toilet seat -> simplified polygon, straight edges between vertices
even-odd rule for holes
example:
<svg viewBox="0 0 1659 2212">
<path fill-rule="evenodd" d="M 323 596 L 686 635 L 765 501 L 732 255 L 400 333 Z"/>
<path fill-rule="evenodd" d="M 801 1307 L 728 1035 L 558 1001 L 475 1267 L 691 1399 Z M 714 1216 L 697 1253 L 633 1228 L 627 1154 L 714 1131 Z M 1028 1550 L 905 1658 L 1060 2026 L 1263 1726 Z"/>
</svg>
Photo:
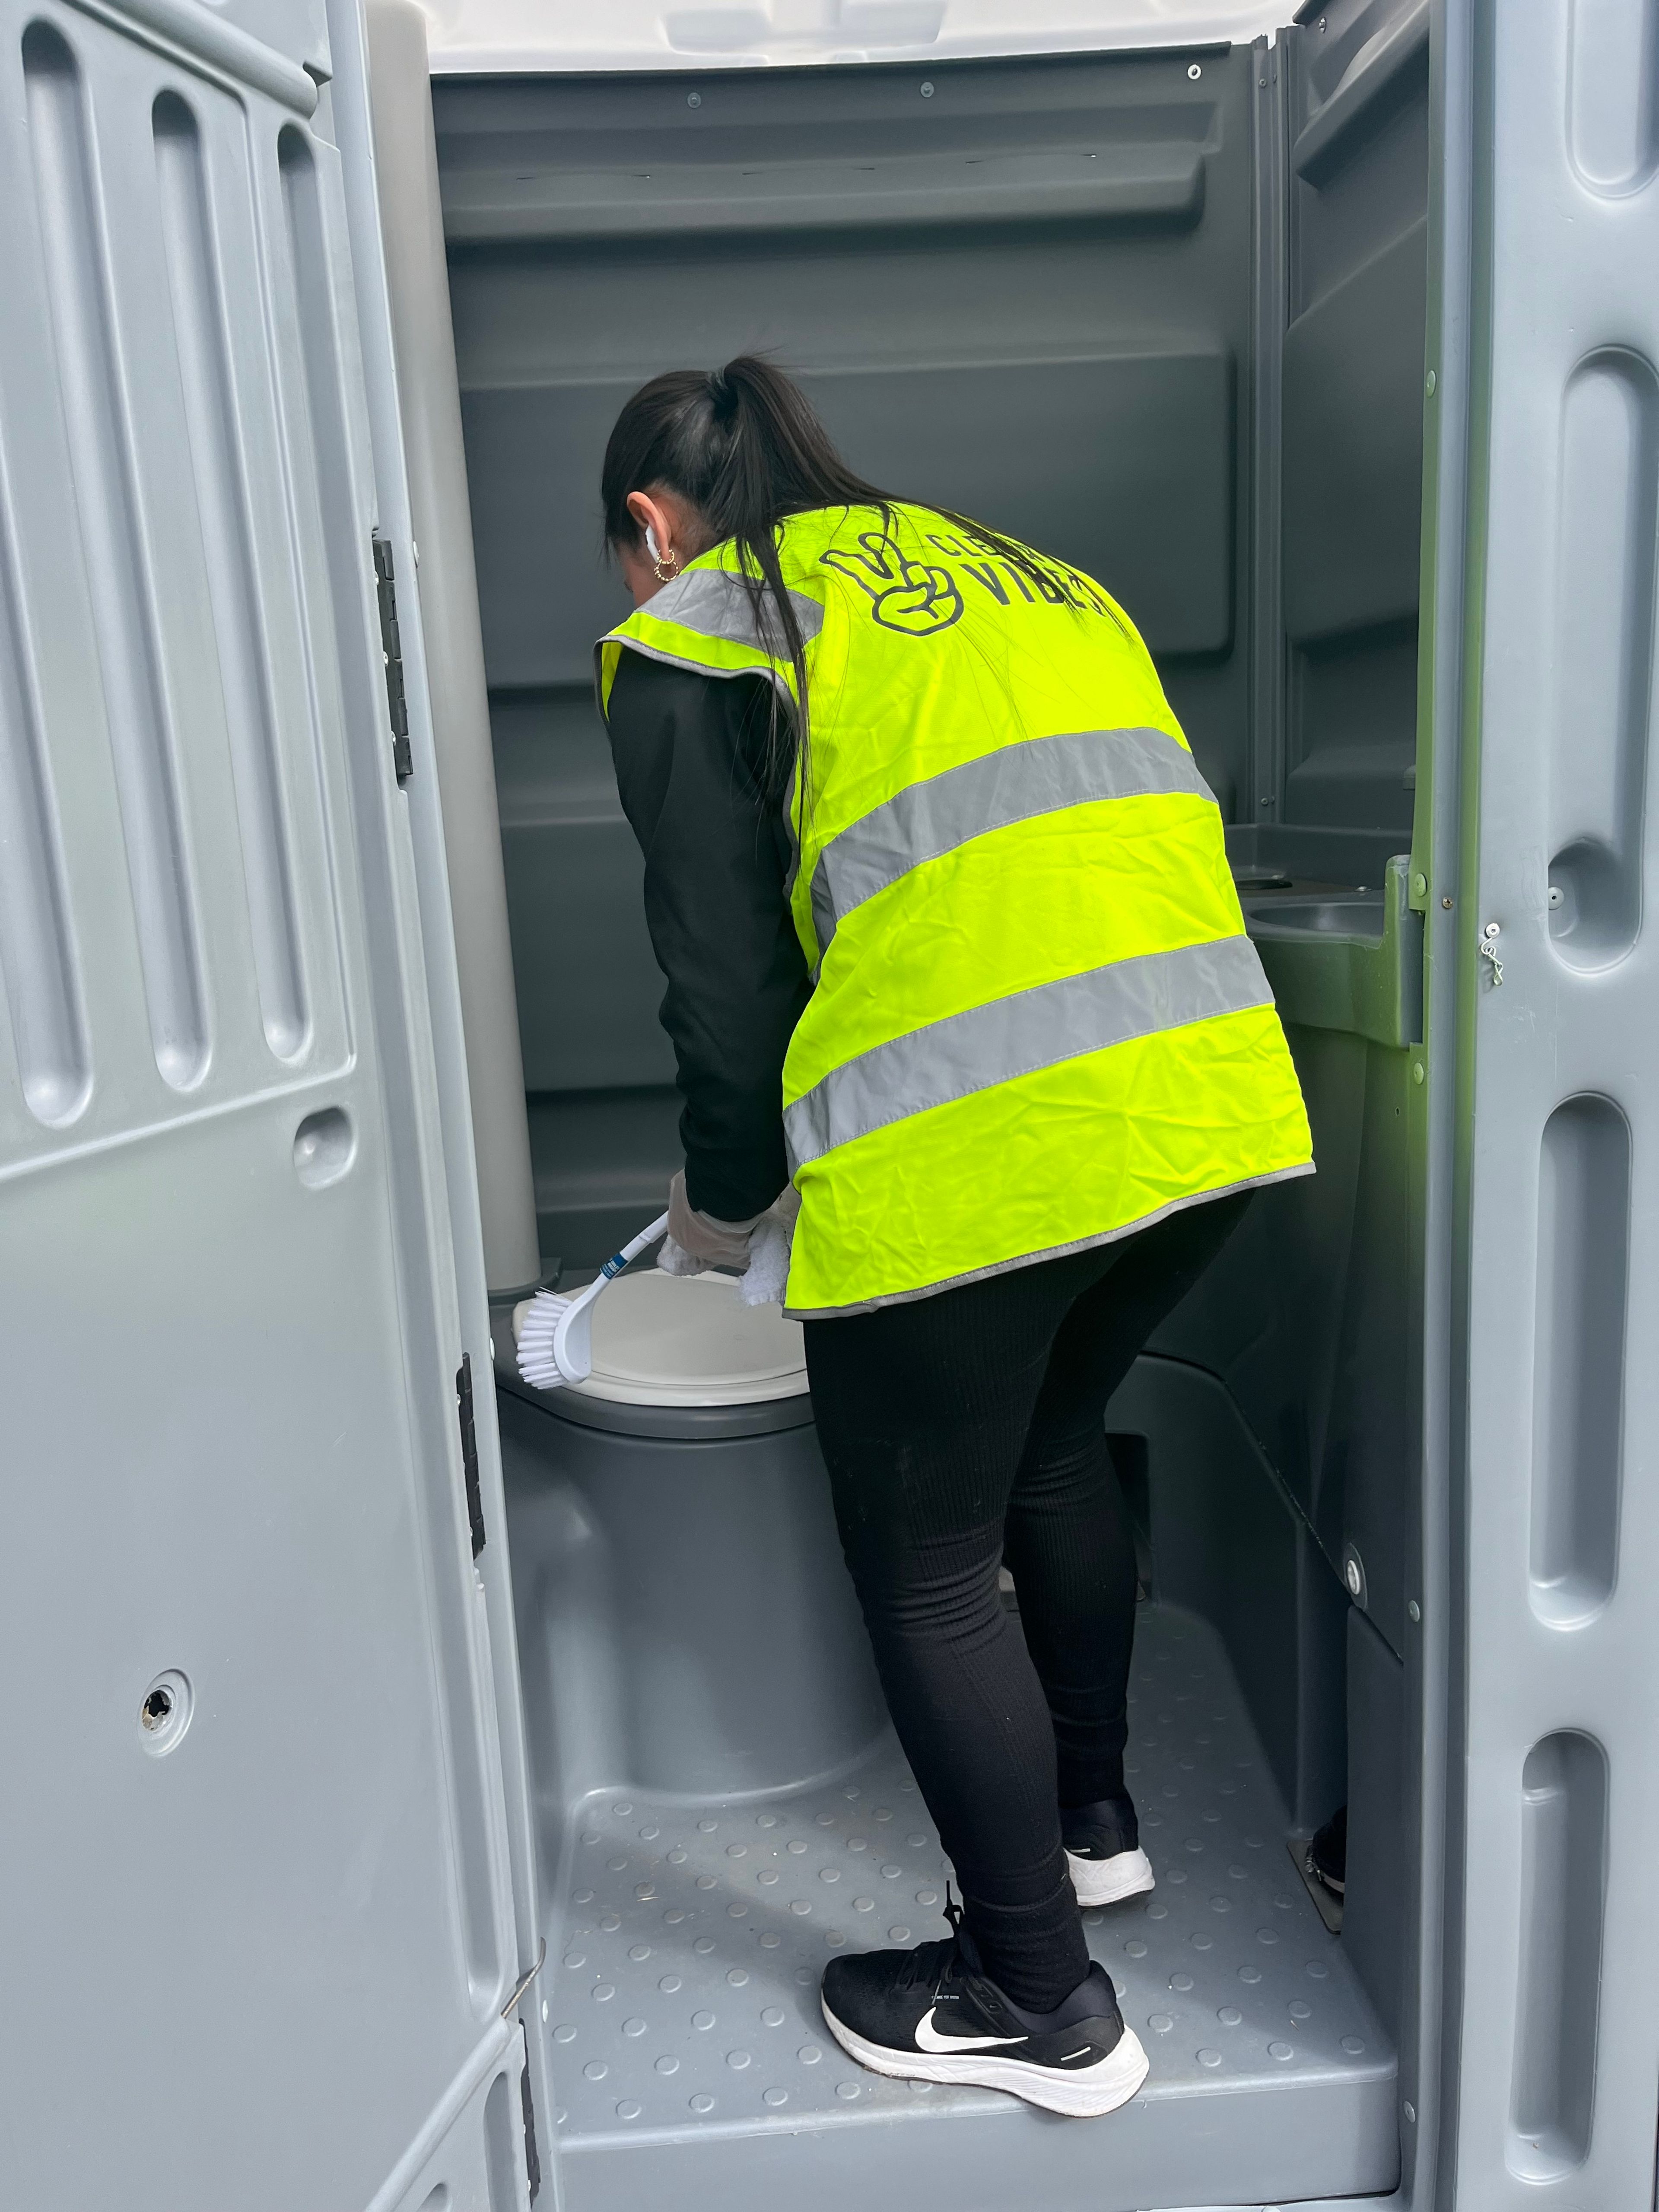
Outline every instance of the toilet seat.
<svg viewBox="0 0 1659 2212">
<path fill-rule="evenodd" d="M 750 1307 L 741 1303 L 734 1278 L 714 1273 L 678 1278 L 647 1267 L 619 1277 L 594 1304 L 592 1320 L 592 1370 L 586 1382 L 568 1387 L 568 1395 L 620 1405 L 687 1408 L 751 1406 L 802 1397 L 808 1390 L 802 1328 L 773 1305 Z"/>
</svg>

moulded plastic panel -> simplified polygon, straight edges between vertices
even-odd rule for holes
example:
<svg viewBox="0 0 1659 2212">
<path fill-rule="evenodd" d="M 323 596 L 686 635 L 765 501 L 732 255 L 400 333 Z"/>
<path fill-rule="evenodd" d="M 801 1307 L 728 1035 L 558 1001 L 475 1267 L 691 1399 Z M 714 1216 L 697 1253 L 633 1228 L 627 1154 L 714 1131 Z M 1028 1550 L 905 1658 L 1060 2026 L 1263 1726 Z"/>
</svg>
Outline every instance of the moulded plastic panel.
<svg viewBox="0 0 1659 2212">
<path fill-rule="evenodd" d="M 1276 28 L 1294 12 L 1290 0 L 738 0 L 738 4 L 701 5 L 691 0 L 607 0 L 602 13 L 570 0 L 428 0 L 434 69 L 465 73 L 708 67 L 712 63 L 804 64 L 1014 53 L 1243 42 Z"/>
<path fill-rule="evenodd" d="M 1559 1106 L 1546 1125 L 1540 1143 L 1536 1317 L 1533 1349 L 1534 1385 L 1531 1575 L 1533 1607 L 1546 1620 L 1569 1626 L 1591 1616 L 1612 1593 L 1616 1569 L 1623 1455 L 1630 1226 L 1631 1132 L 1624 1116 L 1605 1097 L 1577 1097 Z"/>
<path fill-rule="evenodd" d="M 1577 0 L 1569 46 L 1569 144 L 1573 167 L 1585 184 L 1599 193 L 1615 197 L 1640 189 L 1652 175 L 1659 156 L 1659 23 L 1650 0 Z"/>
<path fill-rule="evenodd" d="M 1300 315 L 1285 340 L 1285 404 L 1291 432 L 1285 447 L 1285 622 L 1289 636 L 1301 643 L 1415 617 L 1420 514 L 1422 314 L 1425 287 L 1425 225 L 1419 221 Z"/>
<path fill-rule="evenodd" d="M 22 2207 L 402 2206 L 422 2159 L 456 2207 L 485 2203 L 482 2142 L 449 2134 L 516 2037 L 498 2015 L 517 1975 L 489 1645 L 467 1533 L 453 1380 L 460 1334 L 410 842 L 394 774 L 369 550 L 376 519 L 337 154 L 317 80 L 331 52 L 318 11 L 260 0 L 220 13 L 154 0 L 91 10 L 42 3 L 0 8 L 0 1322 L 9 1580 L 0 1613 L 0 1664 L 36 1717 L 10 1744 L 1 1891 L 8 1985 L 0 2200 Z"/>
<path fill-rule="evenodd" d="M 1601 1746 L 1582 1732 L 1558 1731 L 1533 1747 L 1522 1769 L 1522 1942 L 1515 2029 L 1511 2126 L 1506 2156 L 1510 2171 L 1529 2181 L 1550 2183 L 1574 2172 L 1585 2163 L 1592 2137 L 1601 2028 L 1600 1984 L 1606 1929 L 1607 1765 Z"/>
<path fill-rule="evenodd" d="M 568 1791 L 616 1782 L 653 1792 L 716 1799 L 795 1786 L 849 1764 L 883 1732 L 886 1716 L 858 1607 L 836 1536 L 827 1480 L 811 1422 L 768 1434 L 690 1442 L 620 1433 L 534 1407 L 521 1385 L 503 1411 L 509 1435 L 557 1468 L 588 1533 L 575 1560 L 553 1555 L 539 1587 L 525 1589 L 522 1632 L 567 1744 L 616 1720 L 597 1766 L 561 1777 Z M 534 1462 L 519 1452 L 514 1472 L 521 1492 Z"/>
<path fill-rule="evenodd" d="M 1613 186 L 1641 172 L 1656 50 L 1646 0 L 1542 0 L 1524 10 L 1484 0 L 1474 47 L 1489 114 L 1474 148 L 1490 252 L 1478 270 L 1478 356 L 1488 363 L 1470 430 L 1475 683 L 1465 744 L 1477 749 L 1479 811 L 1461 898 L 1460 981 L 1474 1114 L 1462 1133 L 1469 1193 L 1464 1621 L 1467 1717 L 1460 1935 L 1462 2001 L 1456 2132 L 1459 2207 L 1640 2206 L 1652 2202 L 1659 2100 L 1659 1930 L 1650 1905 L 1659 1729 L 1659 1491 L 1644 1477 L 1659 1449 L 1659 1373 L 1642 1352 L 1659 1328 L 1659 949 L 1647 920 L 1657 850 L 1649 788 L 1655 723 L 1650 670 L 1655 566 L 1651 398 L 1659 353 L 1659 301 L 1641 275 L 1659 257 L 1659 198 Z M 1579 854 L 1577 927 L 1557 935 L 1549 885 L 1565 849 Z"/>
<path fill-rule="evenodd" d="M 1402 845 L 1412 822 L 1416 741 L 1417 605 L 1421 472 L 1428 133 L 1428 6 L 1425 0 L 1337 0 L 1300 12 L 1300 27 L 1284 40 L 1289 116 L 1289 237 L 1282 431 L 1284 498 L 1282 559 L 1287 685 L 1282 817 L 1288 824 L 1391 827 Z"/>
<path fill-rule="evenodd" d="M 1653 694 L 1656 523 L 1659 520 L 1659 378 L 1652 363 L 1622 348 L 1601 348 L 1576 365 L 1562 398 L 1559 440 L 1559 519 L 1554 593 L 1554 720 L 1574 738 L 1552 761 L 1548 830 L 1550 929 L 1559 957 L 1574 967 L 1608 966 L 1627 951 L 1642 922 L 1643 848 Z"/>
<path fill-rule="evenodd" d="M 377 226 L 395 351 L 397 412 L 409 492 L 410 558 L 404 570 L 404 607 L 417 595 L 431 719 L 457 977 L 465 1007 L 465 1037 L 479 1208 L 491 1297 L 512 1299 L 540 1278 L 522 1065 L 512 963 L 434 149 L 424 18 L 412 0 L 369 0 L 363 12 L 371 63 Z"/>
<path fill-rule="evenodd" d="M 1411 1942 L 1408 1917 L 1416 1885 L 1405 1776 L 1407 1751 L 1407 1689 L 1405 1664 L 1357 1608 L 1346 1622 L 1347 1837 L 1342 1943 L 1390 2033 L 1398 2037 Z"/>
</svg>

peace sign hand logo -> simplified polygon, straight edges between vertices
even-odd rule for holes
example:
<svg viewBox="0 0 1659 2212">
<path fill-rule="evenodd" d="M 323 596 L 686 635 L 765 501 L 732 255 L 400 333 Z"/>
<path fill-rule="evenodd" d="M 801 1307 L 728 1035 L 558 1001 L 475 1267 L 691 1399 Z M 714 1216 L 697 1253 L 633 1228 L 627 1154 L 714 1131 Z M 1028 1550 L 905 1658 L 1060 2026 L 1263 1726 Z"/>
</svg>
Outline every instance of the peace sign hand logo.
<svg viewBox="0 0 1659 2212">
<path fill-rule="evenodd" d="M 834 547 L 821 555 L 820 562 L 850 577 L 871 597 L 872 617 L 879 625 L 915 638 L 930 635 L 950 627 L 960 619 L 964 610 L 961 593 L 949 568 L 915 562 L 902 553 L 890 538 L 878 532 L 861 533 L 858 542 L 862 550 Z"/>
</svg>

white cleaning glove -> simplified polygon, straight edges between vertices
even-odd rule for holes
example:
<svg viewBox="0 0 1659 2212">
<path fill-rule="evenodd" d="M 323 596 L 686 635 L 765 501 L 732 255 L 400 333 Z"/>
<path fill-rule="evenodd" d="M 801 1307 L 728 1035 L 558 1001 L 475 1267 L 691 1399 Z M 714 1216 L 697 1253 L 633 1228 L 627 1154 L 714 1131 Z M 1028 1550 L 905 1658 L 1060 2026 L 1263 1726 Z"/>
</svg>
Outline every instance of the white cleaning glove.
<svg viewBox="0 0 1659 2212">
<path fill-rule="evenodd" d="M 683 1170 L 671 1182 L 668 1232 L 657 1255 L 659 1270 L 674 1276 L 694 1275 L 715 1267 L 742 1273 L 738 1292 L 744 1304 L 781 1304 L 799 1200 L 792 1186 L 787 1186 L 773 1206 L 762 1214 L 742 1222 L 725 1223 L 692 1208 L 687 1200 Z"/>
</svg>

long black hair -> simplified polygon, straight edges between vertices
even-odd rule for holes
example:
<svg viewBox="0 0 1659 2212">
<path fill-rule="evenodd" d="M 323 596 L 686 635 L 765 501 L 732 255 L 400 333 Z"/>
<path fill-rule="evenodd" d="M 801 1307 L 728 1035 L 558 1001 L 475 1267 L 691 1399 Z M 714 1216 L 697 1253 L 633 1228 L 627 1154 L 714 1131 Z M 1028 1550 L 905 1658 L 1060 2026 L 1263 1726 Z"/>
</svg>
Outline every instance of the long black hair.
<svg viewBox="0 0 1659 2212">
<path fill-rule="evenodd" d="M 749 591 L 757 635 L 777 642 L 793 669 L 798 709 L 790 727 L 781 719 L 774 690 L 767 745 L 767 781 L 781 790 L 798 749 L 805 750 L 809 717 L 805 640 L 779 562 L 779 525 L 791 514 L 831 507 L 872 506 L 890 532 L 896 499 L 846 466 L 799 383 L 772 362 L 745 354 L 715 371 L 671 370 L 644 385 L 623 406 L 608 441 L 601 474 L 605 536 L 610 544 L 639 547 L 643 534 L 626 505 L 629 494 L 668 489 L 696 508 L 709 532 L 708 545 L 735 541 L 740 574 Z M 1028 549 L 947 508 L 929 508 L 983 550 L 1013 563 L 1051 593 L 1053 583 Z"/>
</svg>

